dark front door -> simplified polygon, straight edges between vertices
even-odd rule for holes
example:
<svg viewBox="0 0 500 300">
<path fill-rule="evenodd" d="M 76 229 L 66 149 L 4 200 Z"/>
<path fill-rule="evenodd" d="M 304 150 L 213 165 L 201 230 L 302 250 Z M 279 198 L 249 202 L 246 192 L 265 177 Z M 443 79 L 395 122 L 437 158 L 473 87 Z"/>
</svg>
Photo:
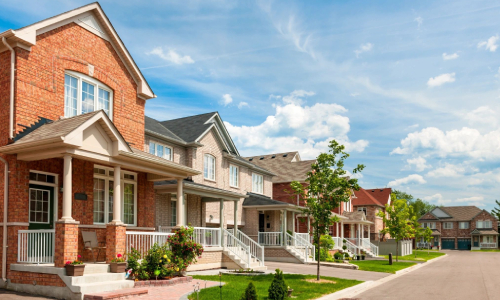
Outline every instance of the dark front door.
<svg viewBox="0 0 500 300">
<path fill-rule="evenodd" d="M 42 186 L 43 185 L 29 184 L 29 229 L 54 229 L 53 211 L 54 213 L 54 187 Z"/>
<path fill-rule="evenodd" d="M 458 239 L 458 245 L 457 245 L 459 250 L 470 250 L 471 246 L 471 239 L 469 238 L 460 238 L 462 239 Z"/>
<path fill-rule="evenodd" d="M 479 236 L 474 236 L 473 240 L 474 239 L 473 245 L 474 243 L 474 247 L 479 247 Z"/>
<path fill-rule="evenodd" d="M 265 230 L 265 215 L 263 213 L 259 213 L 259 232 L 264 232 Z"/>
</svg>

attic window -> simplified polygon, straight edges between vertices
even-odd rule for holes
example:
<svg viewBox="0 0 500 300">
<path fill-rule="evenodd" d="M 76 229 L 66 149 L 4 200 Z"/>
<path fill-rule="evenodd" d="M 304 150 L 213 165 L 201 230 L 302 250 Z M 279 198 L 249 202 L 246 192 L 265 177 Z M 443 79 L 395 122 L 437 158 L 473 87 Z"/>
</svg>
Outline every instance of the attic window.
<svg viewBox="0 0 500 300">
<path fill-rule="evenodd" d="M 271 159 L 272 158 L 275 158 L 276 156 L 277 155 L 272 155 Z"/>
<path fill-rule="evenodd" d="M 288 154 L 284 154 L 283 157 L 287 157 Z"/>
</svg>

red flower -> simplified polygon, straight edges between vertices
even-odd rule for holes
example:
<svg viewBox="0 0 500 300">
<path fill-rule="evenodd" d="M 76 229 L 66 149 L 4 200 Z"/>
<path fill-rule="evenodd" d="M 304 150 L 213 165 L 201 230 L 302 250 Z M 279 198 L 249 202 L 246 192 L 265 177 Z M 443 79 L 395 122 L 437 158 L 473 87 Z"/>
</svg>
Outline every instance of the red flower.
<svg viewBox="0 0 500 300">
<path fill-rule="evenodd" d="M 117 257 L 120 258 L 122 257 L 122 254 L 117 254 Z"/>
<path fill-rule="evenodd" d="M 77 255 L 78 259 L 79 258 L 83 257 L 81 255 Z"/>
<path fill-rule="evenodd" d="M 66 265 L 70 265 L 71 263 L 71 261 L 67 261 L 66 264 Z"/>
</svg>

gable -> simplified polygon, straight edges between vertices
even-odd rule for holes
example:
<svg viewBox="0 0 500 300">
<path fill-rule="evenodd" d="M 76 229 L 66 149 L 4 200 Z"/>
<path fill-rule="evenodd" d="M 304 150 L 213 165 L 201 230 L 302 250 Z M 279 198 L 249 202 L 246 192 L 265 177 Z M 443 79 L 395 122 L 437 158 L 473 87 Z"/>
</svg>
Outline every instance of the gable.
<svg viewBox="0 0 500 300">
<path fill-rule="evenodd" d="M 87 150 L 93 152 L 99 153 L 107 155 L 112 155 L 113 151 L 113 142 L 103 129 L 101 125 L 97 123 L 85 129 L 83 132 L 82 146 L 81 149 Z"/>
<path fill-rule="evenodd" d="M 433 215 L 439 218 L 449 218 L 452 217 L 441 209 L 439 208 L 435 208 L 432 212 Z"/>
</svg>

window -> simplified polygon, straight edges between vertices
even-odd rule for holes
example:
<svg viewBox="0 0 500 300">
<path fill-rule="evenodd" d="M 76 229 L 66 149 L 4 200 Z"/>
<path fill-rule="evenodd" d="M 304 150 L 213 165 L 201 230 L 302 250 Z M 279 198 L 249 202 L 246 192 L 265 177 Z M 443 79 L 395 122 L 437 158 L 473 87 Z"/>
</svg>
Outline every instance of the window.
<svg viewBox="0 0 500 300">
<path fill-rule="evenodd" d="M 468 229 L 469 227 L 469 223 L 467 222 L 459 222 L 459 228 L 462 229 Z"/>
<path fill-rule="evenodd" d="M 239 168 L 233 165 L 230 165 L 229 171 L 230 173 L 229 185 L 233 187 L 238 187 L 239 185 Z"/>
<path fill-rule="evenodd" d="M 252 174 L 252 191 L 256 193 L 263 193 L 263 177 L 262 175 Z"/>
<path fill-rule="evenodd" d="M 50 191 L 41 189 L 29 188 L 30 196 L 29 213 L 30 211 L 29 222 L 31 223 L 35 223 L 48 224 L 49 222 L 50 200 L 49 202 L 50 196 Z"/>
<path fill-rule="evenodd" d="M 476 227 L 479 228 L 491 228 L 492 226 L 492 222 L 489 220 L 478 220 L 476 223 Z"/>
<path fill-rule="evenodd" d="M 358 207 L 357 211 L 361 211 L 364 212 L 364 213 L 366 217 L 367 212 L 366 207 Z"/>
<path fill-rule="evenodd" d="M 176 226 L 177 224 L 177 211 L 176 206 L 177 202 L 175 201 L 171 201 L 171 220 L 170 225 L 172 226 Z"/>
<path fill-rule="evenodd" d="M 211 180 L 215 180 L 215 157 L 209 154 L 205 154 L 204 157 L 204 178 L 207 179 Z"/>
<path fill-rule="evenodd" d="M 495 243 L 494 240 L 493 236 L 483 236 L 483 243 Z"/>
<path fill-rule="evenodd" d="M 443 224 L 443 228 L 446 229 L 453 229 L 453 222 L 444 222 Z"/>
<path fill-rule="evenodd" d="M 102 109 L 112 119 L 112 104 L 113 92 L 109 87 L 91 77 L 78 73 L 70 71 L 67 71 L 65 75 L 65 117 L 71 117 Z"/>
<path fill-rule="evenodd" d="M 93 193 L 94 197 L 93 210 L 93 218 L 95 224 L 105 224 L 111 222 L 113 218 L 114 172 L 113 169 L 104 167 L 96 166 L 94 169 L 94 182 Z M 136 225 L 136 205 L 137 185 L 136 181 L 137 175 L 129 172 L 123 172 L 121 189 L 122 191 L 122 205 L 121 209 L 122 215 L 122 222 L 128 225 Z"/>
<path fill-rule="evenodd" d="M 172 160 L 172 148 L 169 147 L 164 145 L 159 144 L 154 142 L 150 142 L 149 145 L 149 153 L 168 160 Z"/>
<path fill-rule="evenodd" d="M 29 176 L 29 180 L 31 181 L 35 181 L 47 183 L 55 183 L 55 176 L 41 173 L 34 172 L 30 172 Z"/>
<path fill-rule="evenodd" d="M 435 222 L 426 222 L 428 223 L 423 223 L 423 228 L 427 228 L 434 229 L 436 228 L 435 224 L 436 226 Z"/>
</svg>

